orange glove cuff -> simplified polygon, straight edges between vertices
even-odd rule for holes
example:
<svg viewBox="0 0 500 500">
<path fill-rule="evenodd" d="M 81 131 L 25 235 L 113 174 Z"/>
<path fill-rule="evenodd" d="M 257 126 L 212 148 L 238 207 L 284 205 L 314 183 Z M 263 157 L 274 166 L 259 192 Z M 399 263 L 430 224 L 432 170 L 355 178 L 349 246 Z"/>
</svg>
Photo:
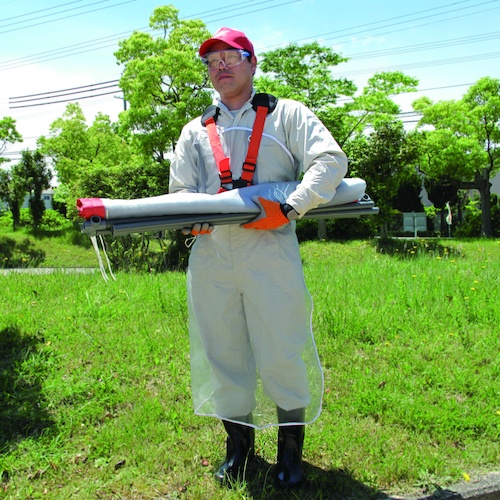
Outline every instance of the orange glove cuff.
<svg viewBox="0 0 500 500">
<path fill-rule="evenodd" d="M 244 228 L 249 229 L 268 230 L 275 229 L 290 222 L 288 218 L 283 213 L 279 202 L 268 200 L 259 196 L 259 202 L 261 206 L 261 213 L 257 219 L 243 225 Z"/>
</svg>

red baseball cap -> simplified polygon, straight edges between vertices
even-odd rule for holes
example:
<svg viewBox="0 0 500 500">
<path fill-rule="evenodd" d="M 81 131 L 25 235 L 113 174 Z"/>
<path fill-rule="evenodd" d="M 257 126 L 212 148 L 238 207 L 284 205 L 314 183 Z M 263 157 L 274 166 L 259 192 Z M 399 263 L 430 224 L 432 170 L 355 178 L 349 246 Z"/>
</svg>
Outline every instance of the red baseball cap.
<svg viewBox="0 0 500 500">
<path fill-rule="evenodd" d="M 199 55 L 202 56 L 210 52 L 212 47 L 218 42 L 225 42 L 230 46 L 237 49 L 242 49 L 249 52 L 254 56 L 254 49 L 252 44 L 243 32 L 229 28 L 221 27 L 213 36 L 213 37 L 205 41 L 201 46 L 199 50 Z"/>
</svg>

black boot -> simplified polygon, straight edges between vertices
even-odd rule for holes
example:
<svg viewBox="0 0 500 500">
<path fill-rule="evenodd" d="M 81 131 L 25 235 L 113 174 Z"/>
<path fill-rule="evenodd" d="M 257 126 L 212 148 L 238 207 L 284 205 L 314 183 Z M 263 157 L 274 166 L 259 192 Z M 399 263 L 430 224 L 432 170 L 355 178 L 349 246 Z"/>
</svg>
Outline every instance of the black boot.
<svg viewBox="0 0 500 500">
<path fill-rule="evenodd" d="M 277 468 L 276 480 L 278 485 L 283 488 L 292 488 L 300 486 L 304 480 L 304 476 L 302 468 L 302 454 L 305 430 L 305 425 L 280 425 L 278 432 L 278 445 Z M 300 422 L 304 421 L 305 410 L 303 408 L 290 411 L 285 411 L 278 407 L 278 418 L 280 423 L 293 422 Z"/>
<path fill-rule="evenodd" d="M 242 479 L 246 467 L 248 463 L 254 456 L 255 429 L 249 426 L 222 420 L 224 426 L 228 435 L 226 442 L 227 450 L 225 461 L 214 474 L 217 481 L 223 483 L 231 479 Z M 251 422 L 251 418 L 249 419 L 245 418 L 246 421 Z"/>
</svg>

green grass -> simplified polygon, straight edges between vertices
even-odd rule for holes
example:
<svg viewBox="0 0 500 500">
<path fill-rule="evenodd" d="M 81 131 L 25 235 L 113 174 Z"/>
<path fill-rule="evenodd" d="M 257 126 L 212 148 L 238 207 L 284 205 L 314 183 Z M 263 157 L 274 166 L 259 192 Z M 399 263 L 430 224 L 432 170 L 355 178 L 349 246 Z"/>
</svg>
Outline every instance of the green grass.
<svg viewBox="0 0 500 500">
<path fill-rule="evenodd" d="M 96 258 L 89 237 L 72 228 L 53 231 L 47 230 L 41 230 L 34 234 L 30 228 L 23 227 L 14 232 L 11 231 L 11 227 L 0 216 L 0 267 L 12 267 L 2 264 L 2 242 L 4 238 L 11 240 L 17 245 L 13 252 L 19 252 L 19 245 L 23 242 L 28 241 L 32 248 L 43 253 L 43 258 L 42 262 L 37 264 L 37 267 L 51 268 L 96 267 Z M 13 267 L 31 267 L 29 260 L 29 255 L 21 255 L 24 259 Z"/>
<path fill-rule="evenodd" d="M 148 275 L 117 273 L 117 281 L 104 282 L 98 274 L 0 275 L 0 497 L 11 499 L 41 498 L 62 499 L 158 499 L 162 498 L 217 499 L 322 499 L 375 498 L 381 491 L 392 495 L 430 490 L 498 469 L 500 458 L 500 242 L 483 240 L 427 242 L 421 239 L 417 245 L 385 247 L 381 253 L 369 242 L 331 243 L 308 242 L 301 246 L 307 283 L 315 301 L 314 322 L 316 341 L 325 372 L 324 410 L 318 422 L 307 427 L 304 457 L 308 483 L 300 492 L 277 492 L 271 480 L 276 450 L 276 430 L 257 432 L 257 460 L 252 464 L 248 480 L 227 489 L 216 485 L 211 474 L 224 454 L 224 433 L 218 420 L 194 416 L 191 409 L 185 285 L 183 272 Z"/>
</svg>

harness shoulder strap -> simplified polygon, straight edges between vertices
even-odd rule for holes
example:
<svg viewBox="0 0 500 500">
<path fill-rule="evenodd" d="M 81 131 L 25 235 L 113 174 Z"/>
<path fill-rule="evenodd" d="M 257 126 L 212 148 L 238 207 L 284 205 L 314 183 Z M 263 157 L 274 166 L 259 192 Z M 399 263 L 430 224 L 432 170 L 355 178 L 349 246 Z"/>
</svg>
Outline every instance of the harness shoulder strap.
<svg viewBox="0 0 500 500">
<path fill-rule="evenodd" d="M 201 118 L 202 125 L 206 127 L 206 122 L 209 118 L 213 118 L 215 123 L 216 122 L 220 113 L 220 108 L 214 104 L 213 104 L 209 106 L 208 106 L 204 112 Z"/>
<path fill-rule="evenodd" d="M 277 104 L 278 100 L 276 97 L 271 94 L 265 93 L 256 93 L 252 101 L 252 106 L 255 111 L 257 111 L 257 108 L 261 106 L 267 108 L 267 115 L 273 112 Z"/>
<path fill-rule="evenodd" d="M 212 149 L 219 171 L 219 175 L 221 182 L 221 191 L 228 190 L 224 185 L 232 184 L 232 187 L 243 187 L 251 185 L 256 166 L 257 158 L 266 118 L 268 114 L 273 112 L 277 103 L 277 98 L 270 94 L 264 93 L 257 93 L 252 100 L 252 107 L 256 111 L 256 115 L 250 140 L 246 158 L 243 164 L 241 178 L 237 180 L 232 180 L 232 173 L 230 169 L 230 160 L 224 154 L 216 127 L 216 121 L 220 113 L 220 108 L 214 105 L 209 106 L 202 115 L 202 124 L 206 127 Z"/>
</svg>

